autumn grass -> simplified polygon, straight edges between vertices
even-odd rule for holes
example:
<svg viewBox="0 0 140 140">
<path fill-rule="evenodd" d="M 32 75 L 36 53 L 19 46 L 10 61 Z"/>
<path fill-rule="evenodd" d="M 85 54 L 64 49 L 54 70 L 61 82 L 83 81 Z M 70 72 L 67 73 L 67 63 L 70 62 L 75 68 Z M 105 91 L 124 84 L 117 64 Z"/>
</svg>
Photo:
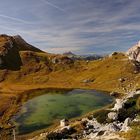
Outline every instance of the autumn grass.
<svg viewBox="0 0 140 140">
<path fill-rule="evenodd" d="M 65 63 L 53 64 L 52 58 L 57 57 L 63 57 L 51 54 L 41 52 L 21 51 L 20 54 L 21 60 L 23 65 L 19 68 L 21 69 L 16 71 L 10 70 L 0 70 L 0 77 L 1 81 L 0 86 L 0 95 L 3 96 L 3 100 L 1 100 L 0 106 L 3 106 L 0 111 L 4 108 L 6 111 L 7 116 L 11 116 L 16 111 L 17 105 L 21 103 L 27 95 L 23 96 L 19 96 L 26 91 L 31 90 L 50 88 L 59 88 L 72 89 L 76 88 L 87 89 L 93 89 L 119 93 L 122 95 L 127 92 L 132 91 L 140 87 L 140 73 L 138 72 L 135 73 L 136 69 L 134 63 L 129 60 L 123 53 L 119 53 L 110 57 L 106 56 L 105 58 L 98 60 L 88 62 L 80 60 L 75 61 L 69 64 Z M 8 102 L 9 106 L 17 103 L 11 110 L 7 111 L 7 105 L 5 105 L 5 102 Z M 19 100 L 12 103 L 10 101 L 13 96 Z M 89 78 L 92 82 L 84 83 L 83 81 Z M 124 80 L 122 83 L 119 79 L 124 78 Z M 4 96 L 2 95 L 6 93 L 9 97 Z M 138 104 L 139 107 L 139 103 Z"/>
</svg>

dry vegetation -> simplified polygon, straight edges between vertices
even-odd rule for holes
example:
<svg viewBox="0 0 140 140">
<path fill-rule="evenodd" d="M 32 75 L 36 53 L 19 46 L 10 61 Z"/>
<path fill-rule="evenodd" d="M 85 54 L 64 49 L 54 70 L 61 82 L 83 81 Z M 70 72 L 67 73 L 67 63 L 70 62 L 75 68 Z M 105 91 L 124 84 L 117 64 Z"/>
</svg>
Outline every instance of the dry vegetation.
<svg viewBox="0 0 140 140">
<path fill-rule="evenodd" d="M 89 88 L 102 90 L 109 91 L 115 91 L 121 93 L 125 92 L 131 89 L 138 88 L 140 83 L 139 79 L 140 75 L 139 73 L 135 73 L 136 69 L 134 65 L 125 55 L 121 53 L 110 57 L 106 57 L 101 60 L 89 61 L 90 62 L 80 61 L 70 62 L 61 56 L 59 59 L 57 55 L 52 55 L 45 53 L 38 53 L 26 51 L 20 53 L 23 65 L 19 71 L 1 70 L 0 73 L 2 81 L 0 86 L 2 91 L 22 91 L 30 89 L 43 88 L 53 87 L 56 88 Z M 54 64 L 52 61 L 55 57 L 62 61 Z M 124 81 L 120 81 L 121 77 Z M 87 80 L 90 82 L 83 82 Z"/>
<path fill-rule="evenodd" d="M 23 41 L 24 42 L 15 42 L 14 46 L 22 45 L 21 51 L 18 47 L 13 48 L 12 52 L 5 57 L 5 67 L 1 67 L 0 74 L 0 100 L 1 98 L 0 107 L 0 125 L 4 127 L 8 127 L 5 122 L 7 122 L 12 114 L 16 112 L 19 105 L 26 97 L 25 96 L 21 96 L 23 92 L 34 89 L 55 88 L 75 88 L 94 89 L 108 91 L 113 91 L 122 94 L 129 91 L 140 88 L 140 74 L 133 62 L 130 61 L 127 56 L 122 53 L 118 53 L 114 55 L 105 57 L 103 59 L 86 62 L 87 61 L 78 60 L 74 61 L 62 55 L 57 55 L 53 54 L 45 53 L 35 48 L 34 47 L 35 51 L 30 50 L 31 46 Z M 0 37 L 0 46 L 2 45 L 5 40 L 5 37 Z M 26 44 L 26 49 L 24 49 L 25 47 Z"/>
</svg>

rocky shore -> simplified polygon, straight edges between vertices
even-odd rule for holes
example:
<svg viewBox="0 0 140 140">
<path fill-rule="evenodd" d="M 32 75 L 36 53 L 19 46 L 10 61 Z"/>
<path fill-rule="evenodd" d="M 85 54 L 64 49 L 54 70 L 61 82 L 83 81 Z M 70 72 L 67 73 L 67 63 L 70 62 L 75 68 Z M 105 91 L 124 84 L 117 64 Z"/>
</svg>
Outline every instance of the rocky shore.
<svg viewBox="0 0 140 140">
<path fill-rule="evenodd" d="M 130 101 L 135 97 L 140 95 L 140 90 L 138 91 L 128 93 L 124 96 L 121 98 L 116 98 L 115 104 L 114 104 L 112 108 L 108 109 L 108 112 L 105 117 L 105 123 L 103 123 L 99 122 L 97 118 L 92 115 L 73 122 L 68 122 L 68 120 L 64 120 L 66 119 L 60 121 L 60 126 L 59 126 L 52 131 L 51 132 L 47 132 L 41 133 L 41 134 L 30 139 L 28 140 L 37 140 L 56 139 L 77 139 L 104 140 L 116 139 L 117 140 L 125 140 L 125 138 L 123 138 L 119 135 L 121 132 L 125 132 L 125 133 L 131 130 L 130 124 L 133 122 L 140 122 L 140 120 L 138 117 L 138 115 L 139 111 L 135 110 L 134 109 L 132 114 L 132 112 L 128 113 L 130 106 L 131 108 L 134 104 L 135 103 Z M 77 126 L 74 124 L 77 124 L 78 132 L 77 130 L 75 126 Z"/>
</svg>

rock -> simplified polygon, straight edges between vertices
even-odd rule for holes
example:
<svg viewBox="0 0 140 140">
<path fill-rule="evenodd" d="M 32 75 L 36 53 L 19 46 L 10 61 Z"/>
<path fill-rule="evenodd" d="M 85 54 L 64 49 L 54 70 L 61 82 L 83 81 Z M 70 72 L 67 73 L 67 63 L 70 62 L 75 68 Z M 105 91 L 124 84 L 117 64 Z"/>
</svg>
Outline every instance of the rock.
<svg viewBox="0 0 140 140">
<path fill-rule="evenodd" d="M 112 112 L 108 113 L 108 118 L 111 120 L 117 120 L 118 116 L 119 115 L 115 112 Z"/>
<path fill-rule="evenodd" d="M 126 131 L 130 130 L 130 127 L 129 127 L 131 120 L 130 118 L 126 118 L 122 126 L 121 132 L 122 131 L 128 132 Z"/>
<path fill-rule="evenodd" d="M 140 40 L 139 42 L 127 51 L 126 53 L 130 60 L 131 60 L 135 61 L 140 62 Z"/>
<path fill-rule="evenodd" d="M 94 81 L 94 79 L 86 79 L 81 82 L 85 83 L 89 83 Z"/>
<path fill-rule="evenodd" d="M 60 127 L 63 127 L 68 126 L 69 122 L 67 119 L 64 119 L 60 121 Z"/>
<path fill-rule="evenodd" d="M 54 64 L 58 63 L 58 61 L 55 57 L 54 59 L 53 57 L 52 62 Z"/>
<path fill-rule="evenodd" d="M 126 80 L 124 78 L 120 78 L 118 79 L 120 82 L 124 82 Z"/>
<path fill-rule="evenodd" d="M 91 119 L 88 124 L 94 125 L 93 126 L 95 130 L 99 129 L 102 125 L 99 123 L 98 122 L 94 117 L 92 121 Z"/>
<path fill-rule="evenodd" d="M 120 111 L 118 110 L 121 109 L 124 105 L 124 103 L 122 99 L 116 99 L 116 103 L 115 104 L 113 109 L 112 107 L 112 110 L 116 111 Z"/>
<path fill-rule="evenodd" d="M 72 59 L 66 56 L 62 56 L 64 55 L 60 56 L 56 56 L 52 58 L 51 62 L 54 64 L 73 64 L 74 62 Z"/>
<path fill-rule="evenodd" d="M 110 123 L 101 128 L 102 130 L 106 131 L 115 132 L 120 130 L 120 129 L 117 125 L 116 123 Z"/>
<path fill-rule="evenodd" d="M 110 96 L 117 96 L 119 94 L 116 92 L 110 92 Z"/>
<path fill-rule="evenodd" d="M 137 88 L 136 91 L 140 91 L 140 88 Z"/>
<path fill-rule="evenodd" d="M 114 56 L 118 54 L 118 52 L 114 52 L 108 56 L 110 57 Z"/>
</svg>

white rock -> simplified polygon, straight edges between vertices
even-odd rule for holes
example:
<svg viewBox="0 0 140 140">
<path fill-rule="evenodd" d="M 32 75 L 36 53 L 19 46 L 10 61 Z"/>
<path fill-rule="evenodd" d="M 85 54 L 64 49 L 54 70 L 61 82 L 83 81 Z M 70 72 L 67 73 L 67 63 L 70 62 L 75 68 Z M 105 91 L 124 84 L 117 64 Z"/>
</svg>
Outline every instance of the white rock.
<svg viewBox="0 0 140 140">
<path fill-rule="evenodd" d="M 115 104 L 113 109 L 112 107 L 112 110 L 117 111 L 122 108 L 124 104 L 123 99 L 116 99 L 116 103 Z"/>
<path fill-rule="evenodd" d="M 111 123 L 109 124 L 108 124 L 101 128 L 103 131 L 115 132 L 120 130 L 116 123 Z"/>
<path fill-rule="evenodd" d="M 122 131 L 128 132 L 126 131 L 130 130 L 130 127 L 129 127 L 131 120 L 130 118 L 126 118 L 122 126 L 121 132 Z"/>
<path fill-rule="evenodd" d="M 119 115 L 115 112 L 112 112 L 108 113 L 108 118 L 112 120 L 117 120 L 118 116 Z"/>
<path fill-rule="evenodd" d="M 64 127 L 68 125 L 68 120 L 66 119 L 64 119 L 60 121 L 60 127 Z"/>
<path fill-rule="evenodd" d="M 140 62 L 140 40 L 139 42 L 127 51 L 126 53 L 128 56 L 130 60 L 132 60 Z"/>
</svg>

